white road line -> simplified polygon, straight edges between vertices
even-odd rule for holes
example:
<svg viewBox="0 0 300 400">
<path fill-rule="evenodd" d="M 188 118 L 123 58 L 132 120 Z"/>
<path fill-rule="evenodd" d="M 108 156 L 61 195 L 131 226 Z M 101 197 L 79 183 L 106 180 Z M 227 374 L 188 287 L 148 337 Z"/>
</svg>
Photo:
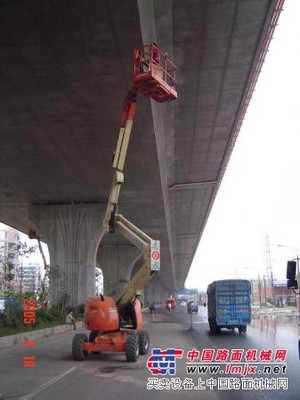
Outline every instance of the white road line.
<svg viewBox="0 0 300 400">
<path fill-rule="evenodd" d="M 28 400 L 32 398 L 42 391 L 49 387 L 66 376 L 67 375 L 76 369 L 76 366 L 73 366 L 73 367 L 65 371 L 53 378 L 49 381 L 35 390 L 34 392 L 28 394 L 21 397 L 20 400 Z"/>
</svg>

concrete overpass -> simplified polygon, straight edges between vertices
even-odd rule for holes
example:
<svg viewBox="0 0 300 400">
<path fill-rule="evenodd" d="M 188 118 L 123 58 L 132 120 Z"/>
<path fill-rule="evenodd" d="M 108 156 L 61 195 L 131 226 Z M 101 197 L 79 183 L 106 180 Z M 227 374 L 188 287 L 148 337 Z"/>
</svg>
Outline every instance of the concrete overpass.
<svg viewBox="0 0 300 400">
<path fill-rule="evenodd" d="M 125 169 L 125 178 L 120 201 L 120 212 L 155 239 L 162 240 L 162 271 L 152 286 L 162 292 L 170 293 L 183 285 L 223 176 L 283 3 L 279 0 L 235 0 L 229 1 L 195 0 L 62 0 L 2 0 L 0 14 L 1 59 L 0 68 L 1 173 L 0 182 L 0 220 L 24 232 L 34 229 L 49 246 L 54 283 L 52 287 L 54 302 L 63 293 L 68 293 L 72 304 L 82 303 L 93 291 L 93 276 L 96 257 L 110 285 L 115 289 L 129 278 L 130 272 L 138 257 L 137 251 L 117 235 L 103 235 L 102 222 L 112 178 L 111 162 L 118 131 L 118 120 L 122 102 L 130 87 L 132 49 L 154 41 L 168 53 L 178 68 L 178 101 L 165 104 L 158 104 L 140 97 Z"/>
</svg>

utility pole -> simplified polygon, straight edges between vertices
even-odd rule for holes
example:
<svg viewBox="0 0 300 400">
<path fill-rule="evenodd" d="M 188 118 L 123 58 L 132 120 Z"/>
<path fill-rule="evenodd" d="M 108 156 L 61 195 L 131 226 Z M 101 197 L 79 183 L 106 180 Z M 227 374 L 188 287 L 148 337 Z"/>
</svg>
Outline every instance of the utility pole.
<svg viewBox="0 0 300 400">
<path fill-rule="evenodd" d="M 266 244 L 266 274 L 268 285 L 270 285 L 272 288 L 273 286 L 273 272 L 271 254 L 270 248 L 269 237 L 267 233 L 265 238 Z"/>
</svg>

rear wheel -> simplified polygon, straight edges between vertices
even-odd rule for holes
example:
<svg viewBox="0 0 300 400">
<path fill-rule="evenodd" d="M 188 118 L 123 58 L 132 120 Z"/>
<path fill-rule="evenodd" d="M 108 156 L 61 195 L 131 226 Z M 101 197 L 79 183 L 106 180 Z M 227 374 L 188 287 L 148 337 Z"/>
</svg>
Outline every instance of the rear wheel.
<svg viewBox="0 0 300 400">
<path fill-rule="evenodd" d="M 137 334 L 130 334 L 127 339 L 126 344 L 126 350 L 125 348 L 126 355 L 126 360 L 129 362 L 133 362 L 137 361 L 139 353 L 139 339 Z"/>
<path fill-rule="evenodd" d="M 140 355 L 144 355 L 148 353 L 149 347 L 149 336 L 147 332 L 145 331 L 140 331 L 138 332 L 139 344 L 139 353 Z"/>
<path fill-rule="evenodd" d="M 247 329 L 247 326 L 239 326 L 238 328 L 239 334 L 241 334 L 246 333 Z"/>
<path fill-rule="evenodd" d="M 87 356 L 88 352 L 84 351 L 83 351 L 82 347 L 83 343 L 87 342 L 88 340 L 87 335 L 85 334 L 79 333 L 74 336 L 72 344 L 72 353 L 74 360 L 79 361 L 80 361 L 84 360 Z"/>
</svg>

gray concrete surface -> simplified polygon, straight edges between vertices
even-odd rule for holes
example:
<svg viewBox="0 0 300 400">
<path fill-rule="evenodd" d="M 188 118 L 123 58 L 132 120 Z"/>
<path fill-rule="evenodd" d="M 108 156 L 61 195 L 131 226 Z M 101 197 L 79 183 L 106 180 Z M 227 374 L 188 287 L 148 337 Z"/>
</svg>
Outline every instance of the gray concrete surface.
<svg viewBox="0 0 300 400">
<path fill-rule="evenodd" d="M 64 325 L 59 325 L 42 329 L 36 330 L 10 335 L 0 337 L 0 350 L 5 348 L 9 348 L 17 345 L 18 346 L 22 345 L 24 340 L 37 340 L 41 338 L 48 337 L 52 335 L 57 334 L 63 333 L 73 329 L 74 327 L 66 324 L 62 324 Z M 76 322 L 77 328 L 82 328 L 82 321 Z"/>
</svg>

